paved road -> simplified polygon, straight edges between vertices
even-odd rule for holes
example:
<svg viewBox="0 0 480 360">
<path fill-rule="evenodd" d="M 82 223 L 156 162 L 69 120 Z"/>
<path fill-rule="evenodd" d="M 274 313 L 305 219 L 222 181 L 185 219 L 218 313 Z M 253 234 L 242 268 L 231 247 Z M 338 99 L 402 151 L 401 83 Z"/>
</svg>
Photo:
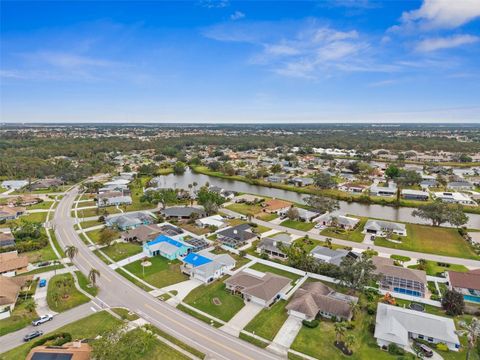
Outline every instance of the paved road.
<svg viewBox="0 0 480 360">
<path fill-rule="evenodd" d="M 363 249 L 372 248 L 380 253 L 391 254 L 395 254 L 415 258 L 422 258 L 428 260 L 443 262 L 447 263 L 464 265 L 470 267 L 480 268 L 480 261 L 476 260 L 445 256 L 395 249 L 362 243 L 358 243 L 334 238 L 330 237 L 333 243 L 340 245 L 354 247 L 352 248 Z M 263 221 L 252 217 L 252 222 L 273 229 L 277 230 L 280 232 L 286 232 L 295 235 L 303 236 L 307 235 L 311 238 L 316 240 L 325 241 L 327 237 L 314 233 L 301 231 L 269 222 Z M 224 208 L 220 211 L 231 216 L 238 217 L 242 215 Z M 441 239 L 439 239 L 439 246 L 441 246 Z"/>
<path fill-rule="evenodd" d="M 213 359 L 243 360 L 248 359 L 279 359 L 279 357 L 255 346 L 223 332 L 176 309 L 171 306 L 160 301 L 151 295 L 137 287 L 110 268 L 92 253 L 79 237 L 73 228 L 74 221 L 70 216 L 70 210 L 78 193 L 78 189 L 74 188 L 66 194 L 57 207 L 54 218 L 56 236 L 62 246 L 73 245 L 77 247 L 79 251 L 73 261 L 80 271 L 87 275 L 91 268 L 99 270 L 101 275 L 98 281 L 100 292 L 98 299 L 109 306 L 123 306 L 139 314 L 154 325 L 203 352 Z"/>
<path fill-rule="evenodd" d="M 23 344 L 23 337 L 34 330 L 41 330 L 45 333 L 53 331 L 70 323 L 81 319 L 91 314 L 100 308 L 93 303 L 89 302 L 62 313 L 55 315 L 54 319 L 37 327 L 31 325 L 18 331 L 0 337 L 0 354 Z"/>
</svg>

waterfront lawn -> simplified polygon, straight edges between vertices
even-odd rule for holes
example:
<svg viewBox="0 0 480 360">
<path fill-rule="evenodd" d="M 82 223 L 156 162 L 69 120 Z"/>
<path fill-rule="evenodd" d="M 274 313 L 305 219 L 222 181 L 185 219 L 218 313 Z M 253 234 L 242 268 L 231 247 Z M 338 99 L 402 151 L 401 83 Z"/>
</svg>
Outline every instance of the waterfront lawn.
<svg viewBox="0 0 480 360">
<path fill-rule="evenodd" d="M 48 283 L 47 302 L 50 309 L 56 312 L 62 312 L 70 309 L 80 305 L 89 301 L 90 299 L 75 288 L 73 277 L 71 274 L 67 273 L 53 276 Z M 60 285 L 65 280 L 70 282 L 69 286 L 67 286 L 65 293 L 67 297 L 63 297 L 64 293 L 63 291 L 64 287 Z"/>
<path fill-rule="evenodd" d="M 307 231 L 311 230 L 314 226 L 315 225 L 314 223 L 298 221 L 296 220 L 291 220 L 289 219 L 284 221 L 279 225 L 283 226 L 302 231 Z"/>
<path fill-rule="evenodd" d="M 29 325 L 30 325 L 31 321 L 37 317 L 38 317 L 36 310 L 31 311 L 27 310 L 27 306 L 28 302 L 34 302 L 34 299 L 28 299 L 25 301 L 22 299 L 17 299 L 16 305 L 10 317 L 0 320 L 0 336 L 19 330 Z M 36 286 L 36 282 L 35 284 L 31 286 Z"/>
<path fill-rule="evenodd" d="M 138 244 L 130 243 L 116 243 L 109 246 L 101 248 L 102 253 L 103 252 L 114 261 L 119 261 L 142 252 L 142 246 Z M 94 253 L 98 255 L 98 249 Z"/>
<path fill-rule="evenodd" d="M 291 279 L 292 281 L 293 282 L 300 278 L 301 276 L 288 271 L 287 271 L 259 263 L 256 263 L 252 266 L 248 268 L 252 268 L 251 269 L 266 273 L 267 272 L 273 273 L 282 276 L 286 277 Z"/>
<path fill-rule="evenodd" d="M 143 270 L 141 264 L 142 260 L 138 260 L 125 266 L 124 268 L 145 281 L 156 287 L 160 288 L 188 280 L 188 276 L 181 273 L 180 266 L 181 262 L 178 260 L 171 261 L 160 256 L 156 256 L 148 259 L 148 261 L 153 265 L 144 267 L 144 272 L 145 276 L 143 276 Z"/>
<path fill-rule="evenodd" d="M 283 300 L 280 300 L 270 308 L 266 308 L 261 311 L 257 316 L 248 323 L 244 330 L 254 333 L 259 336 L 272 341 L 288 317 L 285 307 L 287 305 L 287 301 Z"/>
<path fill-rule="evenodd" d="M 242 298 L 238 296 L 231 295 L 223 282 L 226 278 L 222 278 L 208 285 L 203 285 L 196 288 L 190 292 L 184 300 L 184 302 L 200 310 L 226 322 L 227 322 L 239 311 L 245 306 L 244 302 Z M 214 299 L 220 301 L 219 305 L 214 304 Z"/>
<path fill-rule="evenodd" d="M 375 245 L 398 249 L 456 257 L 475 259 L 479 258 L 469 244 L 461 237 L 456 229 L 415 224 L 406 224 L 407 230 L 407 237 L 402 239 L 401 244 L 377 237 L 375 240 Z"/>
<path fill-rule="evenodd" d="M 356 242 L 362 242 L 365 236 L 362 232 L 364 228 L 367 218 L 361 218 L 361 219 L 356 228 L 352 230 L 346 230 L 338 228 L 333 228 L 329 227 L 321 231 L 320 234 L 327 237 L 335 238 L 344 240 Z"/>
<path fill-rule="evenodd" d="M 448 264 L 440 262 L 433 261 L 427 260 L 426 263 L 425 270 L 427 274 L 428 275 L 435 276 L 439 276 L 446 271 L 467 272 L 468 270 L 465 266 L 461 265 L 453 264 Z M 407 267 L 413 269 L 418 269 L 420 265 L 411 265 Z"/>
<path fill-rule="evenodd" d="M 236 203 L 226 206 L 226 208 L 237 213 L 247 216 L 251 213 L 252 216 L 262 212 L 262 209 L 260 205 L 250 205 L 243 203 Z"/>
<path fill-rule="evenodd" d="M 93 339 L 97 336 L 111 329 L 122 322 L 105 311 L 101 311 L 93 314 L 80 320 L 71 323 L 58 329 L 51 333 L 47 333 L 43 337 L 55 333 L 67 332 L 71 334 L 73 339 Z M 0 359 L 5 360 L 10 360 L 25 359 L 32 346 L 32 343 L 26 343 L 7 352 L 1 355 Z M 35 341 L 42 338 L 42 337 L 34 340 Z"/>
</svg>

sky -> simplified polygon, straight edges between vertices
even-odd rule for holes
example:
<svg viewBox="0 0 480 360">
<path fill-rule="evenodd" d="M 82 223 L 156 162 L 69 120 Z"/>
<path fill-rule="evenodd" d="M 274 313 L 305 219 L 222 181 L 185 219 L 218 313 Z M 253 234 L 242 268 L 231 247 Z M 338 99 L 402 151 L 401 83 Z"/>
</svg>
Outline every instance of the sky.
<svg viewBox="0 0 480 360">
<path fill-rule="evenodd" d="M 0 6 L 0 122 L 20 122 L 220 123 L 425 122 L 480 122 L 480 0 L 423 0 L 383 1 L 361 0 L 303 1 L 241 1 L 220 0 L 131 2 L 127 1 L 68 1 L 2 1 Z"/>
</svg>

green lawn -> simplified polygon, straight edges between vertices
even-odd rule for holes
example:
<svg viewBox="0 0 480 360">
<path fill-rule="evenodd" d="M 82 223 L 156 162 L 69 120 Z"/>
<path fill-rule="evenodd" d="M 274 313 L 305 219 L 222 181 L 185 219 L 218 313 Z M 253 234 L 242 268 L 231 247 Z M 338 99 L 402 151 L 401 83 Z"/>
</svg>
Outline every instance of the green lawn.
<svg viewBox="0 0 480 360">
<path fill-rule="evenodd" d="M 375 245 L 405 250 L 442 255 L 456 257 L 475 259 L 479 258 L 469 244 L 461 237 L 456 229 L 414 224 L 407 224 L 407 237 L 400 243 L 395 243 L 382 238 L 375 238 Z"/>
<path fill-rule="evenodd" d="M 41 212 L 37 213 L 33 213 L 21 216 L 22 217 L 18 218 L 24 220 L 28 222 L 33 222 L 44 223 L 46 220 L 47 216 L 47 212 Z"/>
<path fill-rule="evenodd" d="M 117 273 L 124 277 L 131 282 L 140 288 L 147 292 L 152 290 L 151 288 L 145 285 L 139 281 L 132 277 L 128 274 L 121 268 L 119 268 L 115 270 Z"/>
<path fill-rule="evenodd" d="M 47 301 L 49 308 L 56 312 L 62 312 L 70 309 L 87 302 L 90 300 L 88 297 L 78 291 L 75 287 L 73 282 L 73 278 L 71 274 L 67 273 L 67 274 L 56 275 L 49 280 L 48 285 Z M 65 279 L 71 279 L 71 286 L 68 287 L 68 291 L 65 298 L 63 295 L 63 286 L 62 288 L 57 285 Z M 58 294 L 58 300 L 55 299 L 55 294 Z"/>
<path fill-rule="evenodd" d="M 142 252 L 142 246 L 137 244 L 129 243 L 115 243 L 115 244 L 102 248 L 101 250 L 114 261 L 119 261 L 139 253 Z M 100 251 L 96 250 L 94 253 L 98 253 Z"/>
<path fill-rule="evenodd" d="M 302 231 L 307 231 L 311 230 L 314 226 L 316 224 L 312 223 L 293 220 L 288 219 L 279 224 L 283 226 Z"/>
<path fill-rule="evenodd" d="M 99 244 L 100 242 L 101 232 L 102 234 L 103 229 L 98 229 L 94 230 L 86 232 L 85 233 L 94 243 Z M 120 232 L 116 231 L 117 236 L 114 239 L 114 240 L 119 238 L 120 236 Z"/>
<path fill-rule="evenodd" d="M 437 276 L 446 271 L 467 272 L 468 270 L 465 266 L 461 265 L 453 264 L 437 263 L 439 262 L 431 261 L 427 260 L 425 270 L 427 274 L 433 276 Z M 418 269 L 419 265 L 412 265 L 407 267 L 414 269 Z M 442 265 L 447 265 L 445 266 Z"/>
<path fill-rule="evenodd" d="M 42 209 L 50 209 L 53 203 L 53 201 L 43 201 L 39 203 L 29 206 L 27 206 L 27 210 Z"/>
<path fill-rule="evenodd" d="M 91 200 L 87 201 L 79 202 L 77 207 L 79 208 L 86 207 L 97 206 L 97 202 L 93 200 Z"/>
<path fill-rule="evenodd" d="M 250 267 L 251 269 L 256 270 L 262 272 L 268 272 L 272 273 L 292 279 L 292 281 L 295 281 L 301 277 L 301 276 L 290 272 L 272 267 L 259 263 L 255 263 L 254 265 Z"/>
<path fill-rule="evenodd" d="M 281 300 L 274 305 L 270 308 L 263 309 L 255 318 L 248 323 L 244 330 L 254 333 L 259 336 L 272 341 L 288 317 L 287 311 L 285 309 L 286 304 L 287 306 L 287 301 Z"/>
<path fill-rule="evenodd" d="M 61 257 L 65 257 L 65 254 L 63 249 L 58 242 L 54 231 L 49 231 L 52 239 L 52 241 L 55 247 L 59 253 Z"/>
<path fill-rule="evenodd" d="M 134 313 L 131 313 L 128 309 L 122 308 L 113 308 L 112 311 L 114 312 L 122 318 L 122 320 L 133 321 L 139 319 L 139 316 Z"/>
<path fill-rule="evenodd" d="M 319 233 L 324 236 L 341 239 L 356 242 L 362 242 L 365 236 L 362 232 L 365 224 L 367 220 L 366 218 L 362 218 L 355 229 L 350 231 L 349 230 L 345 230 L 338 228 L 326 228 Z"/>
<path fill-rule="evenodd" d="M 153 326 L 148 326 L 147 328 L 158 335 L 168 340 L 183 349 L 191 354 L 192 354 L 201 359 L 204 359 L 206 355 L 200 351 L 183 342 L 179 340 L 167 333 Z"/>
<path fill-rule="evenodd" d="M 152 265 L 144 268 L 144 276 L 141 264 L 141 260 L 136 261 L 125 266 L 124 268 L 154 286 L 160 288 L 181 282 L 182 281 L 188 280 L 188 276 L 180 272 L 180 261 L 176 260 L 171 261 L 160 256 L 149 258 L 149 261 Z"/>
<path fill-rule="evenodd" d="M 60 264 L 56 264 L 58 265 L 52 265 L 38 268 L 28 272 L 20 274 L 23 275 L 28 275 L 37 274 L 49 271 L 56 270 L 63 268 L 64 268 L 64 265 Z"/>
<path fill-rule="evenodd" d="M 151 177 L 141 177 L 139 184 L 136 180 L 129 185 L 131 193 L 132 203 L 131 205 L 127 205 L 125 208 L 121 207 L 123 209 L 127 211 L 136 211 L 150 209 L 155 206 L 146 202 L 141 203 L 140 199 L 143 194 L 143 187 L 150 181 Z"/>
<path fill-rule="evenodd" d="M 216 328 L 223 326 L 223 324 L 219 322 L 211 320 L 211 319 L 198 313 L 197 312 L 186 307 L 181 304 L 178 304 L 176 308 L 187 314 L 188 314 L 195 318 L 204 322 L 212 325 Z"/>
<path fill-rule="evenodd" d="M 89 294 L 94 297 L 97 296 L 98 292 L 98 287 L 89 286 L 90 282 L 86 276 L 80 271 L 75 271 L 79 284 L 80 287 Z"/>
<path fill-rule="evenodd" d="M 73 339 L 92 339 L 101 334 L 111 329 L 120 323 L 121 321 L 104 311 L 101 311 L 77 321 L 69 324 L 60 328 L 53 333 L 67 332 L 71 334 Z M 25 359 L 32 345 L 31 343 L 26 343 L 7 352 L 1 355 L 0 354 L 0 359 L 5 360 L 12 360 Z M 50 333 L 44 335 L 49 335 Z"/>
<path fill-rule="evenodd" d="M 262 207 L 259 205 L 248 205 L 244 203 L 237 203 L 226 206 L 226 209 L 242 214 L 246 216 L 250 214 L 255 215 L 261 212 L 262 212 Z"/>
<path fill-rule="evenodd" d="M 78 216 L 79 218 L 83 218 L 104 215 L 106 211 L 109 214 L 116 214 L 122 212 L 115 207 L 111 206 L 110 207 L 102 208 L 101 209 L 95 208 L 88 209 L 82 210 L 78 210 Z M 76 213 L 72 210 L 72 216 Z"/>
<path fill-rule="evenodd" d="M 222 278 L 208 285 L 203 285 L 196 288 L 190 292 L 184 300 L 184 302 L 192 306 L 217 318 L 227 322 L 240 310 L 245 306 L 243 299 L 238 296 L 231 295 L 229 291 L 227 291 L 223 282 L 224 278 Z M 220 305 L 215 305 L 213 301 L 216 297 L 220 302 Z"/>
<path fill-rule="evenodd" d="M 50 244 L 47 244 L 46 246 L 40 249 L 22 253 L 19 255 L 23 255 L 28 257 L 30 263 L 34 263 L 39 262 L 51 260 L 56 260 L 57 258 Z"/>
<path fill-rule="evenodd" d="M 30 301 L 35 301 L 32 299 L 24 301 L 22 299 L 18 299 L 15 307 L 10 317 L 5 319 L 0 320 L 0 336 L 22 329 L 30 324 L 32 320 L 38 316 L 35 310 L 31 312 L 26 309 L 26 304 Z M 36 286 L 36 282 L 35 284 L 31 286 Z"/>
<path fill-rule="evenodd" d="M 259 225 L 255 226 L 257 227 L 253 227 L 255 233 L 259 234 L 272 230 L 272 229 L 265 226 Z"/>
<path fill-rule="evenodd" d="M 257 219 L 265 221 L 270 221 L 275 219 L 279 217 L 278 216 L 277 214 L 264 212 L 256 216 Z"/>
</svg>

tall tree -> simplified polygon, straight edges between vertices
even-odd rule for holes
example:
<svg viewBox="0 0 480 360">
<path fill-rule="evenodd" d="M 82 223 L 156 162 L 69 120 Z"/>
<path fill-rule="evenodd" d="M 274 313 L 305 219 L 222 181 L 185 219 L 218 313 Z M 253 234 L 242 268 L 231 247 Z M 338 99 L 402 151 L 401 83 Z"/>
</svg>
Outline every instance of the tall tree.
<svg viewBox="0 0 480 360">
<path fill-rule="evenodd" d="M 70 245 L 66 247 L 64 252 L 70 260 L 71 261 L 73 261 L 74 257 L 78 254 L 78 250 L 75 246 L 71 245 Z"/>
<path fill-rule="evenodd" d="M 338 279 L 339 279 L 341 284 L 350 288 L 357 290 L 363 290 L 364 287 L 368 285 L 373 281 L 377 281 L 378 277 L 374 272 L 375 270 L 375 266 L 369 256 L 362 254 L 361 259 L 354 259 L 349 257 L 345 257 L 340 264 L 339 275 Z"/>
<path fill-rule="evenodd" d="M 461 315 L 463 313 L 465 306 L 464 299 L 462 294 L 454 290 L 447 290 L 444 294 L 442 298 L 442 307 L 448 315 L 453 316 Z"/>
<path fill-rule="evenodd" d="M 96 281 L 99 276 L 100 278 L 100 273 L 97 269 L 93 268 L 91 268 L 90 272 L 89 270 L 88 278 L 90 282 L 93 286 L 96 286 Z"/>
<path fill-rule="evenodd" d="M 469 360 L 471 351 L 475 346 L 480 335 L 480 321 L 475 317 L 471 319 L 470 323 L 465 322 L 467 321 L 462 321 L 459 323 L 460 329 L 458 332 L 461 335 L 467 337 L 468 344 L 466 356 L 466 359 Z"/>
<path fill-rule="evenodd" d="M 340 208 L 339 201 L 335 199 L 332 199 L 327 197 L 314 195 L 311 195 L 305 198 L 304 199 L 305 203 L 316 211 L 322 214 L 328 212 L 332 212 L 337 210 Z"/>
<path fill-rule="evenodd" d="M 322 172 L 317 172 L 313 177 L 314 182 L 315 186 L 316 186 L 321 189 L 327 189 L 334 188 L 336 185 L 334 178 L 330 175 L 326 173 Z"/>
<path fill-rule="evenodd" d="M 421 205 L 416 209 L 412 211 L 412 216 L 423 218 L 431 221 L 433 226 L 439 226 L 444 223 L 452 221 L 452 225 L 454 225 L 458 227 L 465 224 L 468 220 L 468 216 L 465 215 L 461 206 L 459 205 L 453 205 L 441 202 L 440 199 L 428 204 Z"/>
</svg>

